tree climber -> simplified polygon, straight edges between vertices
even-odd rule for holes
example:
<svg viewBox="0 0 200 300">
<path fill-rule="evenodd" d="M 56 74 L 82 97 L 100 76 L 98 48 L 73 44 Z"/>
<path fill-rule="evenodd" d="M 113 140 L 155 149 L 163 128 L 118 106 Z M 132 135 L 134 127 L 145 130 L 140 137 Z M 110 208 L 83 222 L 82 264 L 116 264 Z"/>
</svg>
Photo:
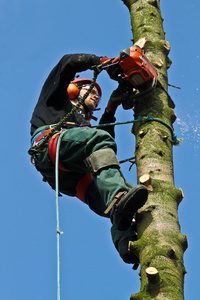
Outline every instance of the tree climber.
<svg viewBox="0 0 200 300">
<path fill-rule="evenodd" d="M 114 138 L 114 127 L 103 127 L 100 129 L 91 128 L 87 125 L 93 116 L 93 112 L 99 104 L 101 96 L 101 88 L 96 82 L 94 87 L 85 101 L 75 112 L 68 121 L 73 122 L 83 126 L 68 127 L 68 125 L 63 124 L 64 133 L 61 139 L 59 154 L 59 192 L 71 196 L 75 196 L 87 204 L 98 215 L 110 218 L 113 225 L 111 229 L 112 237 L 114 243 L 122 259 L 127 263 L 138 263 L 138 260 L 133 253 L 128 250 L 128 241 L 136 239 L 135 227 L 132 220 L 138 209 L 144 205 L 147 199 L 148 195 L 147 189 L 142 185 L 133 186 L 132 184 L 125 180 L 120 170 L 120 165 L 116 156 L 117 147 Z M 53 69 L 47 78 L 42 88 L 38 102 L 33 112 L 31 122 L 31 146 L 36 145 L 41 142 L 55 124 L 61 120 L 78 102 L 88 90 L 91 80 L 83 78 L 74 79 L 77 72 L 81 72 L 92 68 L 92 66 L 101 64 L 105 62 L 107 58 L 89 54 L 72 54 L 65 55 Z M 44 181 L 48 182 L 51 187 L 55 190 L 55 158 L 57 137 L 62 131 L 58 131 L 47 141 L 45 151 L 36 152 L 34 156 L 34 161 L 36 169 L 42 174 Z M 119 88 L 112 93 L 107 106 L 100 120 L 100 124 L 111 123 L 116 121 L 115 112 L 117 108 L 122 102 Z"/>
</svg>

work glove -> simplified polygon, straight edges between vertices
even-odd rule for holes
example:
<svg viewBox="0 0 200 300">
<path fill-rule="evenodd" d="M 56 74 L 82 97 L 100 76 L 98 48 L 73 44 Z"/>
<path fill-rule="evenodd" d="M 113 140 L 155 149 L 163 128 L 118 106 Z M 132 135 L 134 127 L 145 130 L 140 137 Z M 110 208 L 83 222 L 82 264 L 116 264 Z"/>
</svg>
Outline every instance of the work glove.
<svg viewBox="0 0 200 300">
<path fill-rule="evenodd" d="M 120 86 L 120 84 L 117 89 L 113 91 L 111 95 L 107 105 L 107 109 L 111 112 L 115 113 L 115 112 L 117 108 L 122 102 L 122 96 Z"/>
<path fill-rule="evenodd" d="M 96 65 L 92 66 L 92 70 L 96 71 L 98 75 L 103 69 L 103 68 L 111 62 L 111 58 L 105 57 L 101 57 L 99 64 L 100 65 Z"/>
<path fill-rule="evenodd" d="M 125 83 L 120 83 L 117 89 L 113 91 L 108 102 L 107 107 L 108 111 L 115 113 L 116 110 L 119 105 L 122 104 L 123 108 L 126 109 L 131 109 L 133 106 L 133 101 L 131 101 L 131 96 L 134 95 L 133 87 L 127 82 L 123 82 Z"/>
</svg>

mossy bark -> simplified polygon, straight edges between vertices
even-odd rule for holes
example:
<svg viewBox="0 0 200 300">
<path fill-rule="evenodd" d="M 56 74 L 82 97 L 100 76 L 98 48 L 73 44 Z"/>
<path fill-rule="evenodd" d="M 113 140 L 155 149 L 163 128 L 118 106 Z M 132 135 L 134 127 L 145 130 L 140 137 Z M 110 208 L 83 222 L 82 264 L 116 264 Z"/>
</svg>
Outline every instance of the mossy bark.
<svg viewBox="0 0 200 300">
<path fill-rule="evenodd" d="M 183 262 L 183 254 L 187 247 L 187 240 L 186 236 L 180 233 L 180 228 L 177 211 L 179 204 L 183 197 L 182 190 L 174 187 L 173 156 L 172 150 L 173 146 L 172 135 L 168 127 L 158 122 L 153 121 L 145 123 L 136 122 L 131 131 L 136 135 L 136 147 L 135 152 L 138 181 L 139 184 L 141 176 L 148 174 L 149 180 L 146 184 L 149 190 L 149 195 L 147 203 L 139 212 L 137 218 L 138 241 L 130 243 L 130 249 L 139 255 L 140 263 L 141 288 L 139 293 L 132 295 L 130 299 L 184 299 L 184 294 L 183 290 L 185 269 Z M 145 48 L 147 57 L 156 68 L 158 73 L 158 78 L 164 89 L 158 86 L 149 94 L 138 101 L 135 106 L 134 115 L 136 120 L 139 116 L 143 118 L 148 116 L 161 119 L 172 127 L 176 117 L 173 109 L 174 105 L 166 93 L 168 85 L 167 68 L 172 64 L 168 56 L 170 48 L 169 42 L 165 40 L 165 34 L 163 30 L 163 21 L 160 10 L 160 5 L 159 0 L 122 0 L 128 8 L 130 12 L 131 22 L 134 42 L 142 38 L 146 38 Z M 152 269 L 157 271 L 151 273 Z"/>
</svg>

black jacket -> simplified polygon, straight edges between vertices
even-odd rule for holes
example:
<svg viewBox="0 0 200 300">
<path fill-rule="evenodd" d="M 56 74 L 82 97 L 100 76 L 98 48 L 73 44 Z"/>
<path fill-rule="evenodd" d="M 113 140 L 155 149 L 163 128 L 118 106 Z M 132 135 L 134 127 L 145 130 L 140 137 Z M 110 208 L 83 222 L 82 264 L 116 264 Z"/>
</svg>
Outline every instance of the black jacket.
<svg viewBox="0 0 200 300">
<path fill-rule="evenodd" d="M 52 70 L 46 80 L 43 86 L 37 103 L 32 115 L 31 124 L 31 136 L 36 129 L 44 125 L 48 125 L 58 123 L 73 107 L 67 92 L 67 87 L 74 78 L 76 73 L 84 71 L 88 69 L 95 65 L 99 65 L 100 59 L 101 57 L 91 54 L 70 54 L 62 57 L 58 64 Z M 105 112 L 102 117 L 100 123 L 107 123 L 116 121 L 114 115 Z M 106 128 L 101 128 L 109 132 L 114 137 L 114 129 L 109 127 Z M 75 113 L 69 121 L 76 122 L 78 121 Z"/>
</svg>

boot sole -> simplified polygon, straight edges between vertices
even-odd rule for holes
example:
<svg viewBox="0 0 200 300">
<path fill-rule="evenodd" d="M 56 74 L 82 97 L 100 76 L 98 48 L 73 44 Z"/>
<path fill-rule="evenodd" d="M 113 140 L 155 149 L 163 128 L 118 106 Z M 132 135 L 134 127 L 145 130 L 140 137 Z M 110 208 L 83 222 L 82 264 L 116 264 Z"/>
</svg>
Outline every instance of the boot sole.
<svg viewBox="0 0 200 300">
<path fill-rule="evenodd" d="M 146 203 L 148 196 L 148 191 L 145 186 L 138 185 L 133 189 L 128 192 L 121 200 L 117 206 L 118 206 L 119 212 L 118 216 L 114 217 L 114 222 L 117 227 L 118 230 L 124 230 L 128 229 L 131 224 L 134 215 L 137 211 L 140 208 Z"/>
</svg>

